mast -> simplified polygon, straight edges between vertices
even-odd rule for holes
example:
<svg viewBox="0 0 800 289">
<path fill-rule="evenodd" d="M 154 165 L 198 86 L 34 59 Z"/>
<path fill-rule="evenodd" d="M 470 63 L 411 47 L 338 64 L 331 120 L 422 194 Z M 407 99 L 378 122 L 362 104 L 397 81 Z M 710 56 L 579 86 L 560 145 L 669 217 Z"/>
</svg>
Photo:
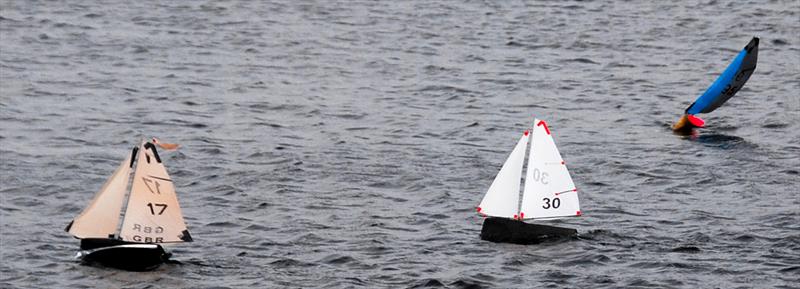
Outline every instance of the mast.
<svg viewBox="0 0 800 289">
<path fill-rule="evenodd" d="M 532 141 L 533 133 L 527 133 L 528 141 L 526 148 L 526 152 L 527 157 L 523 160 L 523 164 L 521 174 L 526 176 L 525 178 L 520 180 L 521 184 L 521 188 L 526 188 L 527 182 L 528 181 L 527 172 L 530 168 L 524 164 L 530 164 L 533 158 L 533 143 Z M 522 206 L 524 197 L 525 189 L 519 191 L 519 198 L 517 201 L 517 211 L 516 215 L 520 221 L 524 219 L 524 214 L 522 211 Z M 532 126 L 525 132 L 532 132 L 534 127 Z"/>
<path fill-rule="evenodd" d="M 120 220 L 114 235 L 116 239 L 121 239 L 120 233 L 122 229 L 125 213 L 127 209 L 128 203 L 130 196 L 130 190 L 131 186 L 130 182 L 126 185 L 126 189 L 123 201 L 123 206 L 119 213 L 118 220 Z M 137 159 L 139 148 L 142 145 L 136 145 L 132 150 L 131 154 L 131 158 L 129 166 L 132 170 Z"/>
</svg>

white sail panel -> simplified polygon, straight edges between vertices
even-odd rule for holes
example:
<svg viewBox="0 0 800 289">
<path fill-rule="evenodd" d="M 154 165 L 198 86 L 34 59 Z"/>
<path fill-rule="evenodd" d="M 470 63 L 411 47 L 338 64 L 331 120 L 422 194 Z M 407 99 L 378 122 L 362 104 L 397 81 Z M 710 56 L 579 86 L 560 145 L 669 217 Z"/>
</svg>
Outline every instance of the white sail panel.
<svg viewBox="0 0 800 289">
<path fill-rule="evenodd" d="M 531 150 L 526 176 L 522 203 L 520 211 L 524 219 L 551 218 L 580 215 L 580 207 L 576 188 L 564 162 L 555 144 L 545 121 L 535 119 L 532 133 Z"/>
<path fill-rule="evenodd" d="M 495 178 L 492 184 L 477 209 L 480 214 L 497 217 L 516 218 L 518 211 L 520 189 L 521 177 L 524 159 L 529 137 L 527 135 L 527 131 L 520 139 L 508 158 Z"/>
<path fill-rule="evenodd" d="M 187 230 L 177 198 L 173 183 L 159 157 L 154 145 L 146 143 L 140 151 L 125 215 L 120 235 L 123 240 L 132 242 L 149 243 L 183 242 L 192 240 Z"/>
<path fill-rule="evenodd" d="M 131 154 L 130 154 L 119 166 L 94 197 L 87 207 L 73 221 L 68 228 L 68 232 L 74 236 L 80 238 L 108 238 L 116 233 L 119 222 L 120 214 L 130 177 L 131 165 Z"/>
</svg>

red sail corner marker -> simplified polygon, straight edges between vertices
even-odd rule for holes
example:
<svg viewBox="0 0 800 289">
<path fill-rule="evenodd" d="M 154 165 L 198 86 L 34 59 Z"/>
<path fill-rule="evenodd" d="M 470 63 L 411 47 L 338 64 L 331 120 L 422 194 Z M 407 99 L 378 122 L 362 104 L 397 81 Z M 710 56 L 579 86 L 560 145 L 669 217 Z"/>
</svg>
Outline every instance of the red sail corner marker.
<svg viewBox="0 0 800 289">
<path fill-rule="evenodd" d="M 536 125 L 539 126 L 544 126 L 544 128 L 547 134 L 550 135 L 550 132 L 548 127 L 546 123 L 542 120 L 540 120 L 540 122 Z"/>
</svg>

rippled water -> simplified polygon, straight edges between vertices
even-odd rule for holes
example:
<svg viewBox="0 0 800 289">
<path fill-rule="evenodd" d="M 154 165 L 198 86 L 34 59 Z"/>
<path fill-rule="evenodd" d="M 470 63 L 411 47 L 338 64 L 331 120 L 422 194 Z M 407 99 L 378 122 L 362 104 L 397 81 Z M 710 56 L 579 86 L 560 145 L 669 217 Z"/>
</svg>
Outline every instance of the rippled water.
<svg viewBox="0 0 800 289">
<path fill-rule="evenodd" d="M 331 1 L 229 1 L 179 2 L 110 0 L 94 2 L 0 1 L 0 231 L 0 287 L 26 288 L 373 287 L 589 287 L 777 288 L 799 286 L 800 265 L 800 6 L 798 1 L 651 3 L 472 1 L 396 1 L 371 2 Z M 73 259 L 79 242 L 63 231 L 139 138 L 154 136 L 184 145 L 180 151 L 164 154 L 195 242 L 172 247 L 178 264 L 168 264 L 153 272 L 137 273 L 82 266 Z M 560 222 L 579 230 L 581 238 L 532 246 L 489 243 L 478 239 L 482 220 L 473 211 L 520 134 L 535 116 L 546 119 L 581 191 L 583 217 Z M 753 35 L 761 38 L 759 65 L 748 84 L 726 105 L 705 118 L 709 127 L 690 137 L 673 136 L 668 126 L 714 79 Z"/>
</svg>

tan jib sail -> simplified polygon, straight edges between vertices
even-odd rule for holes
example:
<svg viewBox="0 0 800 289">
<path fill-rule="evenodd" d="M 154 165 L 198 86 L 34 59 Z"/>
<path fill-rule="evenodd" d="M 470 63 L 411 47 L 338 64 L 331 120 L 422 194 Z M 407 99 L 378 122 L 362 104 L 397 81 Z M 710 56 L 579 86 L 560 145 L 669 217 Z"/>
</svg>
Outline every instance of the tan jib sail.
<svg viewBox="0 0 800 289">
<path fill-rule="evenodd" d="M 173 183 L 161 161 L 155 146 L 151 143 L 146 143 L 139 152 L 138 161 L 134 175 L 129 199 L 127 205 L 120 236 L 123 240 L 132 242 L 149 243 L 187 242 L 193 241 L 186 227 L 177 198 Z"/>
<path fill-rule="evenodd" d="M 131 159 L 136 150 L 134 148 L 134 152 L 125 159 L 103 186 L 96 194 L 88 206 L 70 224 L 66 230 L 74 236 L 82 239 L 87 238 L 107 238 L 112 237 L 116 232 L 118 227 L 120 214 L 130 177 L 131 165 Z"/>
</svg>

